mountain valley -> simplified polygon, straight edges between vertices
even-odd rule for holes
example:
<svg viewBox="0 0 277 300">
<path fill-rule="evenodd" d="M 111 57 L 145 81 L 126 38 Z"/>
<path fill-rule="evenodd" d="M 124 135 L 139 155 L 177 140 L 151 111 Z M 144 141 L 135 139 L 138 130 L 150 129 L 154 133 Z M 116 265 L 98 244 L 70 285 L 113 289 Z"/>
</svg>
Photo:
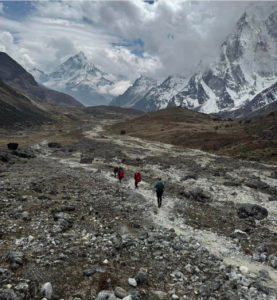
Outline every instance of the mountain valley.
<svg viewBox="0 0 277 300">
<path fill-rule="evenodd" d="M 207 153 L 202 151 L 129 136 L 128 129 L 117 123 L 122 120 L 133 123 L 136 128 L 138 119 L 145 118 L 139 111 L 109 107 L 93 107 L 85 109 L 60 107 L 62 115 L 55 123 L 42 125 L 41 129 L 27 127 L 21 130 L 7 131 L 2 129 L 0 133 L 0 174 L 1 204 L 0 221 L 1 279 L 0 296 L 4 299 L 58 299 L 212 299 L 276 299 L 277 294 L 276 235 L 276 179 L 276 165 L 245 161 Z M 193 130 L 197 130 L 197 123 L 192 124 L 193 119 L 202 120 L 199 124 L 207 123 L 207 129 L 212 123 L 229 122 L 212 120 L 212 117 L 194 112 L 183 112 L 184 108 L 173 108 L 156 113 L 166 114 L 163 120 L 169 125 L 170 110 L 182 110 L 179 114 L 173 113 L 179 121 L 185 117 Z M 166 186 L 162 207 L 158 210 L 152 186 L 158 177 L 164 178 Z M 126 176 L 121 184 L 113 176 L 114 166 L 123 166 Z M 134 189 L 133 176 L 135 171 L 141 171 L 142 179 L 138 189 Z M 4 149 L 9 142 L 19 142 L 19 148 L 15 151 Z"/>
</svg>

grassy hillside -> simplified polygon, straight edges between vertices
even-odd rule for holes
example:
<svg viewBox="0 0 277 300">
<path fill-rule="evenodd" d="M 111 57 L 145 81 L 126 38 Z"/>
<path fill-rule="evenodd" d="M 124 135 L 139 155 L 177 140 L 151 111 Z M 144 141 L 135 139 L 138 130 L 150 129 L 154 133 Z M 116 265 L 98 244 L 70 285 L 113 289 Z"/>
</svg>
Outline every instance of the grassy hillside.
<svg viewBox="0 0 277 300">
<path fill-rule="evenodd" d="M 108 132 L 119 134 L 121 130 L 125 130 L 127 135 L 138 137 L 150 140 L 162 142 L 190 148 L 194 148 L 210 152 L 244 159 L 255 160 L 277 163 L 277 112 L 258 118 L 241 121 L 227 121 L 214 116 L 199 113 L 182 108 L 175 107 L 147 114 L 129 121 L 119 123 L 111 128 L 107 128 Z"/>
</svg>

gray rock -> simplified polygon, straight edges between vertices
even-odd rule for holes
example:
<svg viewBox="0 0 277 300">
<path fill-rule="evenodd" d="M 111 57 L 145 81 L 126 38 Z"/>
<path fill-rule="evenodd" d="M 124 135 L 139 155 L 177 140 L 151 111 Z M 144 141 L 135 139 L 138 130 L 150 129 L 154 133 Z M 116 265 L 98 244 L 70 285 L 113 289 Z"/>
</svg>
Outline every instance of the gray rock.
<svg viewBox="0 0 277 300">
<path fill-rule="evenodd" d="M 191 190 L 190 191 L 190 199 L 194 200 L 198 202 L 204 202 L 202 203 L 209 202 L 211 200 L 211 196 L 206 192 L 204 191 L 200 188 L 195 188 Z"/>
<path fill-rule="evenodd" d="M 31 219 L 29 212 L 25 211 L 24 211 L 21 216 L 24 221 L 30 221 Z"/>
<path fill-rule="evenodd" d="M 23 252 L 15 251 L 11 251 L 8 256 L 9 261 L 12 263 L 19 264 L 17 265 L 22 265 L 23 263 L 23 259 L 24 255 Z"/>
<path fill-rule="evenodd" d="M 128 292 L 122 288 L 120 287 L 116 287 L 115 290 L 115 296 L 121 299 L 128 296 Z"/>
<path fill-rule="evenodd" d="M 12 274 L 10 270 L 4 268 L 0 268 L 0 282 L 1 284 L 6 282 L 10 278 Z"/>
<path fill-rule="evenodd" d="M 53 292 L 52 284 L 49 282 L 44 283 L 41 287 L 40 292 L 42 297 L 44 297 L 49 300 L 50 299 L 51 299 Z"/>
<path fill-rule="evenodd" d="M 132 285 L 130 286 L 136 287 L 137 285 L 136 279 L 133 278 L 129 278 L 128 281 L 129 285 Z"/>
<path fill-rule="evenodd" d="M 269 185 L 267 183 L 263 182 L 258 178 L 253 178 L 255 179 L 250 179 L 244 184 L 247 186 L 254 189 L 261 189 L 261 190 L 269 188 Z"/>
<path fill-rule="evenodd" d="M 101 273 L 105 272 L 105 269 L 100 266 L 96 265 L 91 268 L 85 269 L 83 272 L 84 275 L 89 277 L 90 276 L 91 276 L 97 273 Z"/>
<path fill-rule="evenodd" d="M 137 274 L 135 278 L 136 281 L 138 285 L 140 285 L 147 284 L 148 282 L 148 280 L 147 269 L 143 268 L 141 268 Z"/>
<path fill-rule="evenodd" d="M 2 289 L 4 290 L 0 290 L 0 300 L 19 300 L 19 299 L 15 292 L 11 289 Z"/>
<path fill-rule="evenodd" d="M 167 294 L 168 293 L 166 293 L 162 291 L 150 291 L 149 298 L 149 300 L 168 300 L 169 298 Z"/>
<path fill-rule="evenodd" d="M 245 232 L 237 229 L 229 236 L 232 238 L 236 238 L 240 240 L 248 239 L 248 234 Z"/>
<path fill-rule="evenodd" d="M 272 255 L 270 256 L 269 257 L 270 264 L 273 268 L 277 269 L 277 257 L 273 255 Z"/>
<path fill-rule="evenodd" d="M 116 300 L 117 298 L 114 294 L 113 292 L 104 290 L 102 292 L 101 290 L 97 296 L 96 300 Z"/>
<path fill-rule="evenodd" d="M 242 203 L 237 206 L 237 213 L 239 217 L 240 218 L 244 219 L 245 218 L 252 217 L 258 220 L 261 220 L 267 217 L 268 216 L 268 212 L 267 209 L 261 206 L 255 204 L 247 203 Z"/>
</svg>

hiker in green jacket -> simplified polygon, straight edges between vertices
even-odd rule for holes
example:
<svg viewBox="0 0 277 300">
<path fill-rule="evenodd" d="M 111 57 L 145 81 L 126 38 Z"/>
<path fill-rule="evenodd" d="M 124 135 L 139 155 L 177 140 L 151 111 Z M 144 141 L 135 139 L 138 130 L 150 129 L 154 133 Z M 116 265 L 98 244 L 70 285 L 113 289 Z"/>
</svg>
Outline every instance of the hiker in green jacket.
<svg viewBox="0 0 277 300">
<path fill-rule="evenodd" d="M 154 190 L 156 191 L 158 206 L 158 208 L 160 208 L 162 203 L 162 196 L 165 188 L 165 184 L 163 180 L 160 178 L 159 177 L 157 182 L 156 182 L 154 186 Z"/>
</svg>

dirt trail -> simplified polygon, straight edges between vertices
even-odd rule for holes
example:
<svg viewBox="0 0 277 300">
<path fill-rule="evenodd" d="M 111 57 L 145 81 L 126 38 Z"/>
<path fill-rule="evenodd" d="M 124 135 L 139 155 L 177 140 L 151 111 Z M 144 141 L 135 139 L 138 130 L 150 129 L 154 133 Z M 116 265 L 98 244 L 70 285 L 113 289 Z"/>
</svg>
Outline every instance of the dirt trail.
<svg viewBox="0 0 277 300">
<path fill-rule="evenodd" d="M 141 194 L 148 202 L 145 208 L 146 213 L 145 216 L 158 226 L 169 229 L 174 228 L 176 235 L 181 235 L 187 239 L 193 238 L 198 241 L 200 245 L 208 249 L 209 252 L 222 259 L 228 265 L 239 266 L 246 266 L 250 272 L 257 273 L 261 270 L 267 270 L 272 280 L 266 282 L 268 286 L 273 288 L 277 286 L 277 271 L 267 265 L 251 260 L 251 258 L 243 253 L 238 245 L 231 238 L 215 233 L 210 230 L 196 229 L 184 223 L 184 220 L 175 214 L 173 209 L 176 203 L 183 201 L 177 197 L 173 197 L 169 194 L 165 193 L 164 202 L 162 208 L 158 210 L 154 193 L 152 187 L 148 182 L 142 181 L 135 192 Z M 203 168 L 218 157 L 198 150 L 189 149 L 183 150 L 171 145 L 145 141 L 140 139 L 127 136 L 107 136 L 107 142 L 115 144 L 124 148 L 126 154 L 131 158 L 135 158 L 132 155 L 133 149 L 141 149 L 146 150 L 153 155 L 159 156 L 182 157 L 196 161 Z M 117 183 L 117 179 L 111 176 L 110 172 L 105 170 L 111 167 L 100 161 L 91 165 L 80 164 L 78 154 L 75 154 L 75 157 L 64 159 L 53 157 L 52 158 L 72 168 L 82 168 L 90 172 L 95 172 L 101 167 L 104 171 L 99 174 L 104 180 L 108 180 L 113 184 L 117 184 L 119 188 L 128 193 L 134 189 L 134 184 L 133 179 L 125 179 L 121 185 Z M 148 165 L 143 167 L 149 170 L 149 176 L 154 176 L 161 175 L 165 178 L 169 178 L 174 183 L 179 184 L 181 174 L 178 174 L 178 170 L 173 168 L 166 171 L 159 169 L 157 165 Z M 88 131 L 84 133 L 85 137 L 95 140 L 100 139 L 102 132 L 102 126 L 98 125 L 93 131 Z M 245 193 L 244 198 L 244 202 L 253 202 L 253 199 Z M 121 165 L 126 168 L 133 171 L 136 170 L 136 166 L 125 165 Z M 276 209 L 276 204 L 271 204 L 266 208 Z M 226 191 L 231 192 L 233 188 L 226 188 Z M 274 184 L 274 182 L 268 180 L 269 183 Z M 254 168 L 250 171 L 255 172 Z"/>
</svg>

